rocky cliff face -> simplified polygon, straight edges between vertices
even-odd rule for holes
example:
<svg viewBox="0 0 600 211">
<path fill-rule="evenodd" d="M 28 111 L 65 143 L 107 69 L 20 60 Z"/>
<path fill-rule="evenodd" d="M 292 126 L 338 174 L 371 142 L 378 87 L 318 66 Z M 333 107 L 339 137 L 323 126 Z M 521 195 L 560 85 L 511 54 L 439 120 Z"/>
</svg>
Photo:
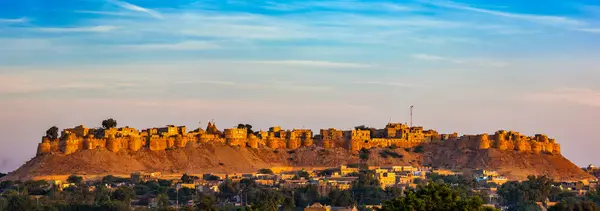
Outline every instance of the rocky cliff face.
<svg viewBox="0 0 600 211">
<path fill-rule="evenodd" d="M 232 173 L 256 172 L 258 169 L 278 166 L 315 167 L 334 167 L 347 164 L 359 163 L 358 153 L 341 148 L 324 148 L 316 146 L 302 147 L 295 150 L 260 148 L 236 147 L 229 146 L 224 143 L 187 143 L 185 147 L 166 150 L 169 146 L 182 145 L 183 141 L 174 139 L 172 144 L 167 140 L 149 141 L 149 148 L 140 148 L 137 152 L 133 153 L 138 147 L 132 139 L 114 139 L 112 144 L 106 143 L 107 147 L 77 151 L 67 155 L 60 153 L 40 154 L 9 175 L 6 179 L 31 179 L 38 176 L 79 174 L 84 175 L 126 175 L 136 171 L 172 173 L 205 173 L 209 172 Z M 523 179 L 529 175 L 547 175 L 557 180 L 579 180 L 593 177 L 580 169 L 560 154 L 545 152 L 535 153 L 535 150 L 503 150 L 491 147 L 487 148 L 485 142 L 464 140 L 440 143 L 431 143 L 423 145 L 423 152 L 419 153 L 404 149 L 376 148 L 370 150 L 371 154 L 368 165 L 429 165 L 436 167 L 454 169 L 483 169 L 496 170 L 513 179 Z M 48 140 L 39 145 L 41 149 L 60 150 L 56 141 Z M 399 157 L 382 156 L 382 151 L 394 151 Z M 99 146 L 104 144 L 101 142 L 81 144 L 82 147 Z"/>
</svg>

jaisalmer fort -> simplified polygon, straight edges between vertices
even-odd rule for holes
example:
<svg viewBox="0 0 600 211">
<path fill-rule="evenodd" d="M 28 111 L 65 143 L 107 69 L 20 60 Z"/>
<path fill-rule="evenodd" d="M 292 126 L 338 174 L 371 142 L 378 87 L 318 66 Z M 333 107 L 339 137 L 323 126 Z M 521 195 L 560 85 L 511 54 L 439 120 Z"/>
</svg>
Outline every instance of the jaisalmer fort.
<svg viewBox="0 0 600 211">
<path fill-rule="evenodd" d="M 186 147 L 187 143 L 220 143 L 235 147 L 282 149 L 294 149 L 316 145 L 325 148 L 341 147 L 351 151 L 356 151 L 373 148 L 394 146 L 404 148 L 414 147 L 426 143 L 436 143 L 452 141 L 457 142 L 463 142 L 472 149 L 484 149 L 495 148 L 501 150 L 511 150 L 523 152 L 560 154 L 560 145 L 546 135 L 540 134 L 528 136 L 512 131 L 499 130 L 492 135 L 484 134 L 473 135 L 441 134 L 434 130 L 425 130 L 421 127 L 414 127 L 399 123 L 389 123 L 382 129 L 359 127 L 346 131 L 333 128 L 321 129 L 320 134 L 316 135 L 309 129 L 296 129 L 286 130 L 278 126 L 271 127 L 268 131 L 248 132 L 252 131 L 242 126 L 235 128 L 230 128 L 220 131 L 212 121 L 205 129 L 200 128 L 190 131 L 184 126 L 169 125 L 165 127 L 144 129 L 140 131 L 132 127 L 112 128 L 87 128 L 82 125 L 72 128 L 64 129 L 59 137 L 53 139 L 47 136 L 43 137 L 37 151 L 37 155 L 52 154 L 62 154 L 67 155 L 84 150 L 91 150 L 104 148 L 112 152 L 119 152 L 123 151 L 136 152 L 142 150 L 156 151 Z"/>
</svg>

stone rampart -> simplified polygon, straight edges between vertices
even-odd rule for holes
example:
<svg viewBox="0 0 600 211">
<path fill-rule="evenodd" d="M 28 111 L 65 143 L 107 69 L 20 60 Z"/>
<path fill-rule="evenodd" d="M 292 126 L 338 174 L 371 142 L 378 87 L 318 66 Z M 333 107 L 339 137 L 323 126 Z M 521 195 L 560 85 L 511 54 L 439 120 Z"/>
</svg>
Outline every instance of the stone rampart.
<svg viewBox="0 0 600 211">
<path fill-rule="evenodd" d="M 300 147 L 301 140 L 297 139 L 298 138 L 294 138 L 292 139 L 288 139 L 287 142 L 287 149 L 296 149 Z"/>
<path fill-rule="evenodd" d="M 119 152 L 123 151 L 136 152 L 141 150 L 160 151 L 168 149 L 184 148 L 190 143 L 218 143 L 238 147 L 260 148 L 265 147 L 273 149 L 296 149 L 302 147 L 309 147 L 315 145 L 311 131 L 306 129 L 296 129 L 292 131 L 274 130 L 268 132 L 248 133 L 246 129 L 227 129 L 223 134 L 212 125 L 212 133 L 206 132 L 200 129 L 187 133 L 184 127 L 169 126 L 162 129 L 163 134 L 157 134 L 159 130 L 155 131 L 150 129 L 139 132 L 132 128 L 119 129 L 120 135 L 112 135 L 117 129 L 102 130 L 103 133 L 93 132 L 86 132 L 82 126 L 77 130 L 66 130 L 60 139 L 53 139 L 43 138 L 42 142 L 38 144 L 37 155 L 53 153 L 71 154 L 83 150 L 99 150 L 103 149 L 113 152 Z M 530 137 L 521 134 L 517 132 L 500 130 L 491 135 L 485 134 L 460 136 L 456 133 L 450 134 L 438 134 L 434 131 L 427 131 L 427 138 L 420 138 L 424 133 L 421 127 L 415 127 L 410 130 L 401 131 L 392 137 L 384 137 L 392 133 L 382 131 L 371 136 L 371 132 L 377 129 L 344 131 L 335 129 L 321 130 L 322 135 L 316 140 L 316 144 L 325 148 L 331 148 L 338 147 L 357 152 L 363 148 L 381 148 L 393 146 L 401 148 L 412 148 L 426 143 L 449 144 L 459 149 L 483 150 L 492 148 L 502 150 L 513 150 L 521 152 L 560 154 L 560 145 L 546 135 L 540 134 Z M 86 133 L 85 137 L 78 136 Z"/>
</svg>

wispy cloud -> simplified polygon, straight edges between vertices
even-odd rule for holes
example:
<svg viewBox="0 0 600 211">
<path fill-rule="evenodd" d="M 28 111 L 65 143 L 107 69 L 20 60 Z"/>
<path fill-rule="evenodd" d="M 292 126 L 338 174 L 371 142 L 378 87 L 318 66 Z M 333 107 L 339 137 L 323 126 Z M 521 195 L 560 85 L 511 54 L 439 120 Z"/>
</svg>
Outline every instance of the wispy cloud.
<svg viewBox="0 0 600 211">
<path fill-rule="evenodd" d="M 549 25 L 555 25 L 559 24 L 564 25 L 575 26 L 584 25 L 585 23 L 579 20 L 567 17 L 559 16 L 543 15 L 525 14 L 508 12 L 486 9 L 474 7 L 450 1 L 424 1 L 425 2 L 437 6 L 455 9 L 469 11 L 486 14 L 508 18 L 516 19 Z"/>
<path fill-rule="evenodd" d="M 327 61 L 321 61 L 301 60 L 280 60 L 276 61 L 248 61 L 251 63 L 264 64 L 279 65 L 302 66 L 316 67 L 335 68 L 362 68 L 371 67 L 372 65 L 356 63 L 335 62 Z"/>
<path fill-rule="evenodd" d="M 376 81 L 366 81 L 362 82 L 352 82 L 355 84 L 374 85 L 391 86 L 408 88 L 421 87 L 420 85 L 411 84 L 407 83 L 397 82 Z"/>
<path fill-rule="evenodd" d="M 135 17 L 139 17 L 140 15 L 130 12 L 119 12 L 105 11 L 101 11 L 83 10 L 76 10 L 73 12 L 77 13 L 88 14 L 103 15 L 116 16 Z"/>
<path fill-rule="evenodd" d="M 317 8 L 322 9 L 345 10 L 354 11 L 392 11 L 396 12 L 413 11 L 417 8 L 404 5 L 388 2 L 371 2 L 349 1 L 335 1 L 325 0 L 323 1 L 311 1 L 291 3 L 287 3 L 267 2 L 267 6 L 262 7 L 267 9 L 285 11 L 289 11 L 305 9 L 313 9 Z"/>
<path fill-rule="evenodd" d="M 0 23 L 7 23 L 11 24 L 18 23 L 25 23 L 29 21 L 27 18 L 23 17 L 22 18 L 14 19 L 6 19 L 0 18 Z"/>
<path fill-rule="evenodd" d="M 578 28 L 580 29 L 576 29 L 574 30 L 579 31 L 591 33 L 600 33 L 600 28 Z"/>
<path fill-rule="evenodd" d="M 267 89 L 272 88 L 279 90 L 295 91 L 300 92 L 321 92 L 330 91 L 334 90 L 334 87 L 328 85 L 316 84 L 295 83 L 290 81 L 275 81 L 275 82 L 258 85 L 260 86 Z"/>
<path fill-rule="evenodd" d="M 50 91 L 71 90 L 96 90 L 117 89 L 135 87 L 140 86 L 144 82 L 136 81 L 129 81 L 125 79 L 120 80 L 108 79 L 101 79 L 102 73 L 91 74 L 88 76 L 85 74 L 78 73 L 64 74 L 52 74 L 39 72 L 37 73 L 24 73 L 0 74 L 0 94 L 26 94 Z M 95 76 L 90 79 L 91 76 Z"/>
<path fill-rule="evenodd" d="M 469 65 L 487 67 L 504 67 L 508 66 L 508 64 L 504 62 L 495 61 L 486 59 L 459 59 L 440 56 L 427 54 L 414 54 L 411 56 L 415 59 L 427 61 L 442 62 L 465 65 Z"/>
<path fill-rule="evenodd" d="M 215 80 L 199 80 L 201 81 L 195 80 L 186 80 L 182 81 L 178 81 L 174 83 L 181 84 L 208 84 L 219 85 L 230 86 L 234 86 L 238 84 L 236 83 L 231 81 Z"/>
<path fill-rule="evenodd" d="M 464 63 L 464 61 L 458 60 L 440 56 L 425 54 L 413 54 L 412 57 L 419 60 L 434 61 L 441 61 L 454 63 L 459 64 Z"/>
<path fill-rule="evenodd" d="M 530 94 L 526 96 L 527 99 L 537 101 L 555 102 L 556 103 L 564 102 L 582 105 L 596 107 L 600 107 L 600 90 L 595 90 L 587 88 L 564 87 L 559 89 L 547 92 Z"/>
<path fill-rule="evenodd" d="M 146 8 L 141 7 L 137 5 L 132 4 L 127 2 L 116 0 L 109 0 L 109 2 L 114 4 L 122 8 L 133 11 L 139 12 L 146 13 L 156 18 L 161 19 L 163 18 L 163 15 L 160 13 L 154 10 Z"/>
<path fill-rule="evenodd" d="M 183 51 L 204 50 L 211 49 L 215 49 L 221 47 L 215 43 L 204 41 L 186 41 L 177 43 L 159 44 L 151 44 L 129 45 L 121 46 L 127 48 L 137 50 L 162 50 Z"/>
<path fill-rule="evenodd" d="M 94 32 L 98 33 L 109 32 L 114 30 L 118 28 L 114 26 L 105 25 L 101 25 L 103 26 L 82 27 L 59 28 L 38 28 L 38 30 L 46 32 L 59 33 L 63 33 L 76 32 L 74 33 L 83 32 Z"/>
</svg>

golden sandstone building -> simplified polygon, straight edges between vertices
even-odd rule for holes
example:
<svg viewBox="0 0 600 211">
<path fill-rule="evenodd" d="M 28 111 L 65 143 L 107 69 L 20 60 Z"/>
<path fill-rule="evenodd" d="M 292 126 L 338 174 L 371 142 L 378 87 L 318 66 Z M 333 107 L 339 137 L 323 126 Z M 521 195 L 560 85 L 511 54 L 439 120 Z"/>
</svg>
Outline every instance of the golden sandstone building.
<svg viewBox="0 0 600 211">
<path fill-rule="evenodd" d="M 453 142 L 465 144 L 474 149 L 484 149 L 495 148 L 501 150 L 513 150 L 525 152 L 546 153 L 560 154 L 560 145 L 545 135 L 540 134 L 530 137 L 515 132 L 501 130 L 492 135 L 487 134 L 458 136 L 458 134 L 440 134 L 433 130 L 425 130 L 421 127 L 410 127 L 404 124 L 396 123 L 389 123 L 382 129 L 359 127 L 353 130 L 344 131 L 333 128 L 321 129 L 319 135 L 314 135 L 310 129 L 299 129 L 285 130 L 278 126 L 272 127 L 267 131 L 260 131 L 251 133 L 245 128 L 229 128 L 221 132 L 214 123 L 210 122 L 205 130 L 200 128 L 188 132 L 185 126 L 177 126 L 171 125 L 161 128 L 151 128 L 139 131 L 134 128 L 127 127 L 119 128 L 87 128 L 82 125 L 76 127 L 62 130 L 60 139 L 52 139 L 44 137 L 38 147 L 38 155 L 53 153 L 59 153 L 67 155 L 82 150 L 106 149 L 113 152 L 146 150 L 157 151 L 185 147 L 190 143 L 218 143 L 236 147 L 283 149 L 296 149 L 302 147 L 309 147 L 314 145 L 325 148 L 341 147 L 353 151 L 357 151 L 363 148 L 387 147 L 394 146 L 402 148 L 408 148 L 428 143 L 438 143 Z"/>
</svg>

